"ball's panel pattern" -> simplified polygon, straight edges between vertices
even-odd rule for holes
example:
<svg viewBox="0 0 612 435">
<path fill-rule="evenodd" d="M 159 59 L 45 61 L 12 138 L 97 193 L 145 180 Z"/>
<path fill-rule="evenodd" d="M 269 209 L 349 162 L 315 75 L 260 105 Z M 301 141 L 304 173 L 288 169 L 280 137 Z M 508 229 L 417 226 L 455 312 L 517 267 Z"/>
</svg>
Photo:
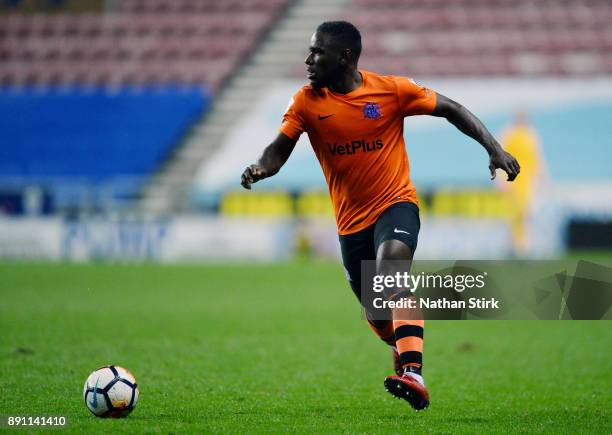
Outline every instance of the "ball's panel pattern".
<svg viewBox="0 0 612 435">
<path fill-rule="evenodd" d="M 137 384 L 134 389 L 134 395 L 133 400 L 132 407 L 135 407 L 138 401 L 139 397 L 139 389 Z"/>
<path fill-rule="evenodd" d="M 136 380 L 134 376 L 128 370 L 124 368 L 119 366 L 115 366 L 116 371 L 117 369 L 118 374 L 121 378 L 129 381 L 133 384 L 135 384 Z"/>
<path fill-rule="evenodd" d="M 118 366 L 106 366 L 98 369 L 89 376 L 85 383 L 83 393 L 86 406 L 95 416 L 117 418 L 124 417 L 130 414 L 136 404 L 139 392 L 134 376 L 127 370 Z"/>
<path fill-rule="evenodd" d="M 94 415 L 98 416 L 102 416 L 109 411 L 110 407 L 106 395 L 102 392 L 97 392 L 94 395 L 93 391 L 88 391 L 85 395 L 85 403 L 87 407 Z"/>
<path fill-rule="evenodd" d="M 89 377 L 86 382 L 89 388 L 93 388 L 97 383 L 98 389 L 105 389 L 108 385 L 116 376 L 113 372 L 109 367 L 102 367 L 102 368 L 95 370 Z"/>
<path fill-rule="evenodd" d="M 117 408 L 122 409 L 129 406 L 132 402 L 133 390 L 132 386 L 122 381 L 114 383 L 111 387 L 107 392 L 109 398 L 111 402 L 113 408 Z"/>
<path fill-rule="evenodd" d="M 111 366 L 107 366 L 111 371 L 116 378 L 119 374 L 117 370 L 114 365 L 109 365 Z"/>
</svg>

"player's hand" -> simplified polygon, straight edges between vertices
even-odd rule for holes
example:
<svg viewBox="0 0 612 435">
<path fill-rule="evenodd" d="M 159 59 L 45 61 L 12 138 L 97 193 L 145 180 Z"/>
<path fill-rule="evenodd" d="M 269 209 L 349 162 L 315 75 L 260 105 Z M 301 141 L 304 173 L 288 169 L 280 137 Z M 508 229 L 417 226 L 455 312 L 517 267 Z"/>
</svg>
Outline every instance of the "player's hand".
<svg viewBox="0 0 612 435">
<path fill-rule="evenodd" d="M 241 177 L 241 185 L 246 189 L 251 190 L 251 184 L 255 183 L 260 180 L 268 176 L 268 171 L 262 166 L 258 164 L 252 164 L 245 169 Z"/>
<path fill-rule="evenodd" d="M 500 149 L 494 152 L 490 156 L 490 162 L 489 167 L 491 174 L 491 180 L 494 180 L 496 177 L 496 169 L 501 169 L 506 172 L 508 177 L 506 181 L 513 181 L 517 177 L 520 172 L 520 166 L 517 160 L 509 153 L 500 148 Z"/>
</svg>

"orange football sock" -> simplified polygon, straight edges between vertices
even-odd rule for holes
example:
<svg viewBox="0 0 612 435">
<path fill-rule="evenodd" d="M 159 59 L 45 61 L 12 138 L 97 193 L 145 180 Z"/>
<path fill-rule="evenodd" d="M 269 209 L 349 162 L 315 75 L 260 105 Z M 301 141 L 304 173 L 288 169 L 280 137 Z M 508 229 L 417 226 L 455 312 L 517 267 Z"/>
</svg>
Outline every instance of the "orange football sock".
<svg viewBox="0 0 612 435">
<path fill-rule="evenodd" d="M 400 361 L 403 367 L 420 374 L 422 366 L 423 338 L 424 324 L 424 320 L 394 320 L 393 324 L 396 346 L 400 357 Z"/>
</svg>

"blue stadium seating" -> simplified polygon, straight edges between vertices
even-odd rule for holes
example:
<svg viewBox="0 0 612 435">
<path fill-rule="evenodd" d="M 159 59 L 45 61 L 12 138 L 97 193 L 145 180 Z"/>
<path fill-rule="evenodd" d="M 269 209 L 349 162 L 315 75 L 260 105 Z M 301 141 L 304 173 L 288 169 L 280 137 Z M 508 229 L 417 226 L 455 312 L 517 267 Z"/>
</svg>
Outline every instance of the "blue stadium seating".
<svg viewBox="0 0 612 435">
<path fill-rule="evenodd" d="M 143 177 L 154 172 L 194 122 L 200 118 L 210 103 L 209 94 L 200 87 L 178 87 L 167 86 L 159 88 L 127 88 L 114 91 L 107 89 L 68 88 L 48 89 L 0 89 L 0 181 L 17 180 L 24 183 L 38 183 L 51 186 L 58 180 L 73 179 L 88 183 L 102 183 L 112 178 L 123 177 L 136 181 L 128 190 L 135 189 Z"/>
</svg>

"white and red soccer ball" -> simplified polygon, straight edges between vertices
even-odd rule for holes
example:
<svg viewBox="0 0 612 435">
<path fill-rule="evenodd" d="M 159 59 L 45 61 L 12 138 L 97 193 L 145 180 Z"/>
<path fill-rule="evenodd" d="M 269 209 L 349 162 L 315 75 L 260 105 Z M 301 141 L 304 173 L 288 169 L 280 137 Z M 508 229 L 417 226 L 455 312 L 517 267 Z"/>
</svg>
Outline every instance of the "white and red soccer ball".
<svg viewBox="0 0 612 435">
<path fill-rule="evenodd" d="M 138 385 L 133 375 L 125 368 L 118 366 L 111 365 L 99 368 L 90 374 L 85 383 L 83 390 L 83 397 L 86 406 L 95 416 L 102 417 L 120 418 L 128 416 L 137 404 L 139 393 Z"/>
</svg>

